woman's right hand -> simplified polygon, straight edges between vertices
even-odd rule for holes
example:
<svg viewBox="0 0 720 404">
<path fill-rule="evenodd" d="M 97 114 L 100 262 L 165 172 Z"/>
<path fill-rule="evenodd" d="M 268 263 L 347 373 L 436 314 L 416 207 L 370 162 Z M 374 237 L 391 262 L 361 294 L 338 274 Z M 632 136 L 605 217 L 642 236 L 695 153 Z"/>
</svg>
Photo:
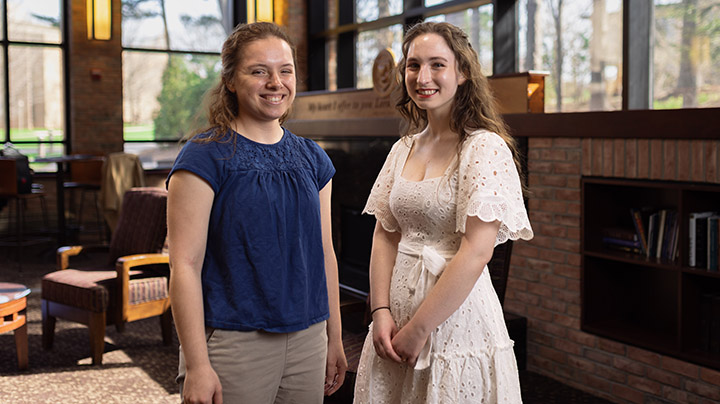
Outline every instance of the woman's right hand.
<svg viewBox="0 0 720 404">
<path fill-rule="evenodd" d="M 215 371 L 211 367 L 194 370 L 187 370 L 183 387 L 183 404 L 222 404 L 222 388 L 218 377 Z"/>
<path fill-rule="evenodd" d="M 394 321 L 391 314 L 388 310 L 379 310 L 373 314 L 373 343 L 376 352 L 381 358 L 391 360 L 398 363 L 402 363 L 403 361 L 393 348 L 391 343 L 392 339 L 398 331 L 397 326 Z"/>
</svg>

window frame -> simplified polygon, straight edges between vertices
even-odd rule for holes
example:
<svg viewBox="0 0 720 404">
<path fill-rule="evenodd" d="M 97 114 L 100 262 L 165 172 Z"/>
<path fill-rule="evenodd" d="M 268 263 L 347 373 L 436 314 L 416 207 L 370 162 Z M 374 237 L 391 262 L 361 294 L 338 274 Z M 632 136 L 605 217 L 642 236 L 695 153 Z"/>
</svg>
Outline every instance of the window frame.
<svg viewBox="0 0 720 404">
<path fill-rule="evenodd" d="M 170 55 L 186 55 L 209 56 L 216 56 L 220 58 L 222 52 L 192 51 L 154 48 L 132 47 L 121 46 L 121 58 L 126 51 L 133 52 L 144 52 Z M 227 3 L 228 13 L 232 19 L 231 23 L 233 27 L 240 23 L 247 22 L 247 10 L 245 6 L 245 2 L 240 0 L 232 0 Z M 123 131 L 123 144 L 144 143 L 155 143 L 161 145 L 177 144 L 180 139 L 170 140 L 166 139 L 138 140 L 126 140 L 124 129 Z M 123 125 L 125 123 L 123 118 Z"/>
<path fill-rule="evenodd" d="M 70 95 L 70 89 L 68 84 L 70 80 L 70 64 L 68 58 L 68 40 L 70 36 L 68 20 L 71 12 L 70 7 L 70 2 L 66 0 L 60 0 L 60 43 L 19 41 L 9 39 L 8 12 L 8 0 L 2 0 L 2 38 L 0 42 L 2 44 L 3 64 L 4 71 L 2 77 L 4 88 L 4 117 L 5 133 L 0 138 L 2 144 L 9 142 L 16 145 L 32 144 L 45 145 L 62 145 L 64 155 L 71 154 L 72 147 L 71 136 L 71 109 L 69 105 Z M 11 46 L 24 46 L 59 49 L 62 60 L 62 84 L 63 88 L 61 101 L 64 105 L 63 118 L 63 140 L 11 140 L 10 88 L 9 55 Z"/>
<path fill-rule="evenodd" d="M 328 10 L 328 0 L 308 0 L 308 42 L 309 46 L 308 69 L 310 73 L 308 77 L 308 91 L 315 91 L 327 90 L 328 64 L 328 53 L 325 45 L 331 38 L 337 38 L 337 89 L 344 89 L 356 88 L 357 79 L 355 70 L 356 60 L 356 49 L 358 33 L 392 26 L 401 23 L 404 31 L 425 18 L 435 15 L 451 13 L 492 3 L 504 3 L 508 0 L 452 0 L 445 3 L 427 7 L 423 5 L 423 0 L 403 0 L 403 11 L 397 15 L 382 17 L 376 20 L 357 23 L 356 19 L 355 0 L 338 2 L 338 26 L 334 28 L 329 28 L 327 20 Z"/>
<path fill-rule="evenodd" d="M 651 60 L 652 48 L 650 30 L 652 26 L 652 0 L 623 0 L 623 30 L 622 109 L 612 111 L 564 112 L 537 114 L 506 115 L 505 119 L 516 136 L 568 137 L 655 138 L 671 138 L 686 137 L 696 139 L 720 139 L 720 108 L 702 108 L 663 110 L 651 109 Z M 333 37 L 338 37 L 338 60 L 337 65 L 338 89 L 355 88 L 355 45 L 358 31 L 388 26 L 402 20 L 405 29 L 424 17 L 482 5 L 488 3 L 483 1 L 456 0 L 430 7 L 422 7 L 422 0 L 404 0 L 404 13 L 368 22 L 354 23 L 354 10 L 339 10 L 339 26 L 329 30 L 327 23 L 327 0 L 308 0 L 308 31 L 309 65 L 308 90 L 313 91 L 327 91 L 327 58 L 326 41 Z M 517 72 L 519 63 L 518 50 L 518 0 L 494 0 L 493 49 L 493 72 L 497 75 Z M 339 52 L 343 50 L 352 49 L 352 58 Z M 578 128 L 583 128 L 580 134 Z"/>
<path fill-rule="evenodd" d="M 511 114 L 503 116 L 515 135 L 533 137 L 614 138 L 675 139 L 680 138 L 697 139 L 720 139 L 720 108 L 701 108 L 657 110 L 651 108 L 651 60 L 652 50 L 651 37 L 653 0 L 623 0 L 623 45 L 622 109 L 610 111 L 569 112 L 534 114 Z M 518 0 L 510 0 L 516 4 Z"/>
</svg>

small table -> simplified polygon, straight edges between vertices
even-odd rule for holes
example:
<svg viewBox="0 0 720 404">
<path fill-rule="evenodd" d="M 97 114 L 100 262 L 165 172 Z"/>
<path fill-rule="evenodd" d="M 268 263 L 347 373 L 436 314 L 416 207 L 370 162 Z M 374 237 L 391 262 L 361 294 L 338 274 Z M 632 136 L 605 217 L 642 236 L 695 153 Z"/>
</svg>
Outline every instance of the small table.
<svg viewBox="0 0 720 404">
<path fill-rule="evenodd" d="M 27 301 L 26 296 L 30 293 L 30 289 L 24 285 L 13 283 L 0 282 L 0 320 L 0 333 L 2 333 L 14 330 L 18 364 L 18 368 L 22 370 L 28 368 L 28 345 L 26 316 L 18 313 L 26 309 Z"/>
</svg>

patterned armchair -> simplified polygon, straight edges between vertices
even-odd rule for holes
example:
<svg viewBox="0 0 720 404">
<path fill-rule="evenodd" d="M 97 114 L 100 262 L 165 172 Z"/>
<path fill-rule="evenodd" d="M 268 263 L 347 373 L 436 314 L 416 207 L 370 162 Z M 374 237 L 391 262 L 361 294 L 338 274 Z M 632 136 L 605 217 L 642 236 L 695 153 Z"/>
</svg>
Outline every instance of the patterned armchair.
<svg viewBox="0 0 720 404">
<path fill-rule="evenodd" d="M 125 193 L 121 213 L 116 230 L 113 234 L 105 264 L 91 268 L 74 269 L 69 266 L 70 257 L 95 248 L 79 246 L 62 247 L 57 250 L 57 270 L 44 276 L 42 280 L 41 303 L 42 307 L 43 347 L 50 350 L 53 343 L 56 318 L 82 323 L 89 327 L 92 362 L 95 366 L 101 364 L 104 347 L 105 328 L 107 324 L 115 324 L 118 331 L 123 331 L 124 323 L 160 315 L 163 341 L 166 345 L 171 342 L 172 330 L 170 306 L 168 291 L 168 256 L 162 252 L 167 235 L 166 218 L 166 208 L 167 192 L 160 188 L 132 188 Z"/>
</svg>

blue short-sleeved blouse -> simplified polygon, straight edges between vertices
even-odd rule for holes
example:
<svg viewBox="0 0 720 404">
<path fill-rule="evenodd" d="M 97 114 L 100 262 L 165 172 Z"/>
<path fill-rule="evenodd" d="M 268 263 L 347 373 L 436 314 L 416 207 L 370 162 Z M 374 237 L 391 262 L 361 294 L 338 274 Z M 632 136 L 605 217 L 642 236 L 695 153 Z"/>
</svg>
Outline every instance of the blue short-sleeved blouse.
<svg viewBox="0 0 720 404">
<path fill-rule="evenodd" d="M 327 154 L 313 141 L 299 137 L 285 129 L 282 139 L 274 144 L 257 143 L 231 131 L 221 142 L 198 143 L 191 141 L 184 146 L 177 158 L 167 180 L 178 170 L 188 170 L 207 181 L 215 193 L 210 218 L 206 251 L 202 272 L 202 284 L 206 325 L 215 328 L 248 331 L 290 332 L 304 329 L 329 317 L 321 226 L 319 192 L 331 179 L 335 170 Z"/>
</svg>

